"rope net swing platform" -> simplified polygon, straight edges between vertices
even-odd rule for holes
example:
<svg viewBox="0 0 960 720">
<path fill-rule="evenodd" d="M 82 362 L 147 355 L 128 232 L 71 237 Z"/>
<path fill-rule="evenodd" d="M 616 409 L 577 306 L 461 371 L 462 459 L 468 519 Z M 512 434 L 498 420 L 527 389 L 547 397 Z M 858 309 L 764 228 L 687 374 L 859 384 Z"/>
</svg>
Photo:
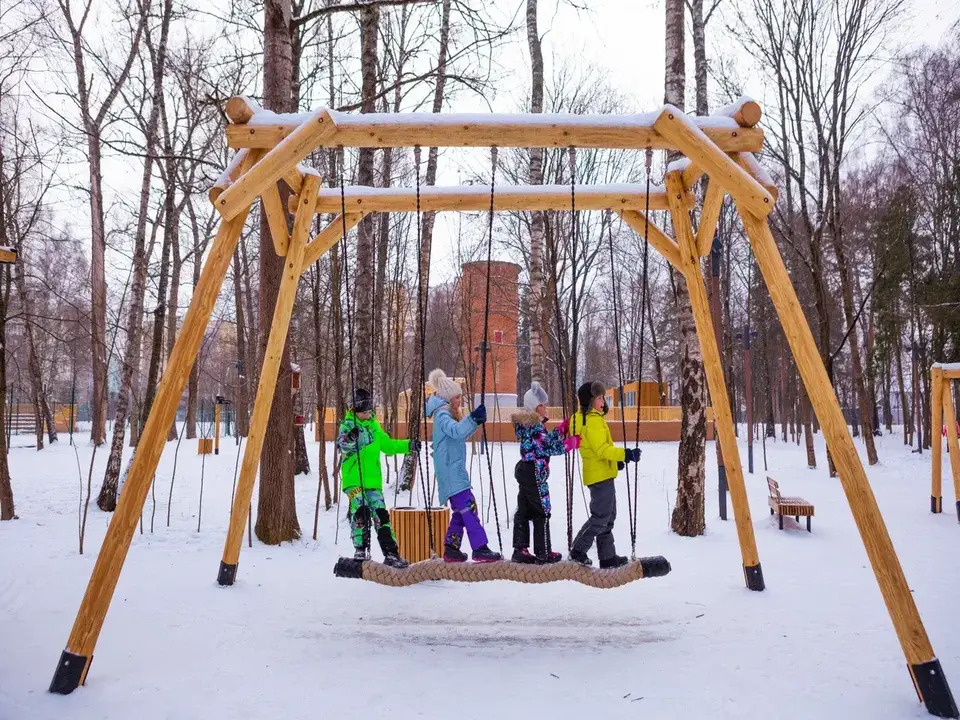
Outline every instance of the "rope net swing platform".
<svg viewBox="0 0 960 720">
<path fill-rule="evenodd" d="M 569 210 L 572 188 L 557 186 L 467 187 L 433 187 L 422 193 L 406 188 L 324 188 L 322 174 L 300 163 L 318 149 L 345 147 L 427 147 L 602 148 L 641 151 L 671 149 L 684 157 L 667 165 L 662 188 L 630 183 L 574 187 L 577 209 L 616 213 L 686 279 L 733 506 L 745 586 L 754 591 L 765 589 L 720 354 L 700 262 L 710 252 L 722 206 L 729 195 L 740 220 L 827 443 L 866 552 L 900 644 L 917 697 L 934 716 L 958 718 L 960 713 L 928 636 L 810 328 L 768 221 L 778 190 L 755 156 L 764 147 L 760 105 L 746 97 L 708 117 L 693 117 L 668 104 L 655 112 L 635 115 L 378 113 L 354 114 L 323 110 L 296 115 L 267 112 L 245 97 L 233 97 L 226 103 L 226 140 L 235 155 L 208 194 L 221 219 L 194 290 L 82 600 L 48 690 L 66 695 L 83 684 L 171 425 L 250 211 L 258 203 L 270 229 L 274 250 L 284 263 L 217 581 L 228 587 L 235 582 L 241 546 L 300 276 L 370 213 L 429 211 L 532 211 Z M 603 585 L 666 574 L 670 565 L 662 558 L 646 558 L 612 571 L 556 565 L 528 566 L 506 562 L 446 565 L 431 559 L 396 572 L 367 561 L 339 563 L 340 573 L 390 585 L 436 578 L 475 581 L 502 579 L 533 583 L 564 579 Z M 667 211 L 673 237 L 648 220 L 652 210 Z M 316 214 L 336 213 L 324 228 L 313 234 Z M 281 184 L 291 192 L 285 208 L 280 192 Z M 695 230 L 690 211 L 699 211 Z"/>
<path fill-rule="evenodd" d="M 396 569 L 374 561 L 339 558 L 333 571 L 337 577 L 361 579 L 392 587 L 404 587 L 424 582 L 444 580 L 462 582 L 481 582 L 502 580 L 528 584 L 538 584 L 562 581 L 573 581 L 599 589 L 609 589 L 619 587 L 640 579 L 665 576 L 672 570 L 669 563 L 662 555 L 635 559 L 621 567 L 609 569 L 595 569 L 570 561 L 538 565 L 503 561 L 488 563 L 449 563 L 437 558 L 415 563 L 404 569 Z"/>
</svg>

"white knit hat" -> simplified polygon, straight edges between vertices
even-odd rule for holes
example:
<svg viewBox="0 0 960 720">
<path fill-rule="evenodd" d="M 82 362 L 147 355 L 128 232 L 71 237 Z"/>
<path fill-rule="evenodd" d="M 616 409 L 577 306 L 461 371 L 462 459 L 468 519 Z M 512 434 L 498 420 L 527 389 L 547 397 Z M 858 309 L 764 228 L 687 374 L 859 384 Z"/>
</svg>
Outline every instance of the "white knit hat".
<svg viewBox="0 0 960 720">
<path fill-rule="evenodd" d="M 449 401 L 458 396 L 462 395 L 462 390 L 459 384 L 449 378 L 442 369 L 436 368 L 429 373 L 428 380 L 433 387 L 437 395 Z"/>
<path fill-rule="evenodd" d="M 523 404 L 525 409 L 532 412 L 541 404 L 546 405 L 549 399 L 547 394 L 538 381 L 533 381 L 529 390 L 523 395 Z"/>
</svg>

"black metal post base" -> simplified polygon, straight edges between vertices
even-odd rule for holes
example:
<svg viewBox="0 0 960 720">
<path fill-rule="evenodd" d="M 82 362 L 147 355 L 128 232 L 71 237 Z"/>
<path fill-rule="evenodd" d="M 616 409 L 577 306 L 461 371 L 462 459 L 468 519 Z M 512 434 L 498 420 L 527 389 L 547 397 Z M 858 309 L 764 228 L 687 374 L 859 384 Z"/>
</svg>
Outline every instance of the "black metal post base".
<svg viewBox="0 0 960 720">
<path fill-rule="evenodd" d="M 753 591 L 763 591 L 765 587 L 761 566 L 759 562 L 756 566 L 744 566 L 744 572 L 747 588 Z"/>
<path fill-rule="evenodd" d="M 334 568 L 334 575 L 338 577 L 357 579 L 362 579 L 363 561 L 358 559 L 341 557 L 337 561 Z"/>
<path fill-rule="evenodd" d="M 84 675 L 84 671 L 88 663 L 88 658 L 63 650 L 58 664 L 49 688 L 49 692 L 65 695 L 69 694 L 79 686 Z"/>
<path fill-rule="evenodd" d="M 651 556 L 639 558 L 644 578 L 659 577 L 667 575 L 672 569 L 670 563 L 662 556 Z"/>
<path fill-rule="evenodd" d="M 957 512 L 958 522 L 960 522 L 960 501 L 959 499 L 956 503 L 956 508 Z"/>
<path fill-rule="evenodd" d="M 719 513 L 720 519 L 726 521 L 727 519 L 727 497 L 728 489 L 725 466 L 721 465 L 718 468 L 718 482 L 719 504 Z"/>
<path fill-rule="evenodd" d="M 234 584 L 236 578 L 237 568 L 237 564 L 228 564 L 222 561 L 221 562 L 217 580 L 219 585 L 224 586 L 229 586 Z"/>
<path fill-rule="evenodd" d="M 219 455 L 219 448 L 216 448 L 214 451 L 215 456 L 216 455 Z"/>
<path fill-rule="evenodd" d="M 931 513 L 937 514 L 942 512 L 942 497 L 931 496 Z"/>
<path fill-rule="evenodd" d="M 959 718 L 960 714 L 949 687 L 939 661 L 935 658 L 927 662 L 909 666 L 916 689 L 929 714 L 939 717 L 948 718 Z"/>
</svg>

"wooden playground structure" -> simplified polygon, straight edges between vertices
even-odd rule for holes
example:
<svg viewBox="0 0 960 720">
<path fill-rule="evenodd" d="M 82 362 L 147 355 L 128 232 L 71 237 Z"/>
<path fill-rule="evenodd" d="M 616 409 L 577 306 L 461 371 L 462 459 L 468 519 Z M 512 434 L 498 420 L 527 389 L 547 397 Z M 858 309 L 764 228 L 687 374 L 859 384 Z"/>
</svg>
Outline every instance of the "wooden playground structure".
<svg viewBox="0 0 960 720">
<path fill-rule="evenodd" d="M 960 381 L 960 363 L 947 364 L 935 363 L 931 369 L 931 464 L 932 470 L 931 513 L 942 513 L 942 455 L 943 435 L 945 434 L 949 454 L 958 522 L 960 522 L 960 442 L 958 442 L 958 426 L 956 409 L 953 397 L 951 381 Z M 941 433 L 942 424 L 946 432 Z"/>
<path fill-rule="evenodd" d="M 724 199 L 728 194 L 735 204 L 833 458 L 851 510 L 906 659 L 915 690 L 930 714 L 957 718 L 958 710 L 928 637 L 810 329 L 767 221 L 778 191 L 753 155 L 763 149 L 760 106 L 746 98 L 710 117 L 690 117 L 671 105 L 647 114 L 615 116 L 585 115 L 353 114 L 330 111 L 284 115 L 264 111 L 246 98 L 234 97 L 227 104 L 227 141 L 238 152 L 208 195 L 222 218 L 179 334 L 72 629 L 50 685 L 51 692 L 68 693 L 83 683 L 173 418 L 240 235 L 253 204 L 259 200 L 270 227 L 275 251 L 286 260 L 265 354 L 218 579 L 222 585 L 234 583 L 247 514 L 300 275 L 368 213 L 483 210 L 570 210 L 570 186 L 436 187 L 417 192 L 404 188 L 323 188 L 318 172 L 299 163 L 321 147 L 528 147 L 654 149 L 679 151 L 686 158 L 669 166 L 664 185 L 647 191 L 643 185 L 578 186 L 576 209 L 616 211 L 687 279 L 731 495 L 746 587 L 762 591 L 764 584 L 722 367 L 700 262 L 709 252 Z M 669 210 L 674 238 L 648 220 L 646 210 Z M 311 239 L 310 234 L 317 213 L 339 214 Z M 289 208 L 282 206 L 279 182 L 292 189 Z M 703 175 L 708 179 L 701 204 L 693 188 Z M 690 212 L 699 206 L 698 230 L 694 230 Z M 288 228 L 287 210 L 295 215 L 291 232 Z"/>
</svg>

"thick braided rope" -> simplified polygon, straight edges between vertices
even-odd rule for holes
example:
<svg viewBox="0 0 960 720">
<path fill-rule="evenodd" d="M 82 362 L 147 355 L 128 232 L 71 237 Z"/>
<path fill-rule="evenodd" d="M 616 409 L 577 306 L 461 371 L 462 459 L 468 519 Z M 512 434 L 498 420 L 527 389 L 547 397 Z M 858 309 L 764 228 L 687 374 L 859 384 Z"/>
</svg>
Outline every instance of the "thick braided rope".
<svg viewBox="0 0 960 720">
<path fill-rule="evenodd" d="M 489 563 L 448 563 L 438 559 L 428 560 L 413 564 L 404 569 L 397 569 L 375 562 L 342 558 L 337 562 L 334 572 L 337 576 L 358 578 L 393 587 L 404 587 L 428 581 L 447 580 L 462 582 L 480 582 L 502 580 L 533 584 L 570 580 L 600 589 L 615 588 L 646 577 L 658 577 L 668 574 L 671 570 L 669 562 L 661 556 L 638 559 L 616 569 L 592 569 L 575 562 L 567 561 L 542 565 L 524 564 L 504 561 Z"/>
</svg>

